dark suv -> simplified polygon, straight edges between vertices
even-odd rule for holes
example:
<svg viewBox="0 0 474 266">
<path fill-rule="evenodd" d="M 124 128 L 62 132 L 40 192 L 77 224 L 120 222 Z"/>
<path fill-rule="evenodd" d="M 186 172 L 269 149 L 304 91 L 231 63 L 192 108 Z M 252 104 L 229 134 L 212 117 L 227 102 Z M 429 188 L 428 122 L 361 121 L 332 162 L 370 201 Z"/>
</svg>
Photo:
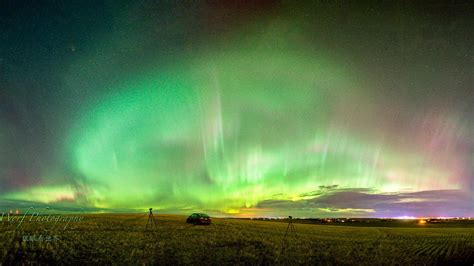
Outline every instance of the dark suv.
<svg viewBox="0 0 474 266">
<path fill-rule="evenodd" d="M 212 220 L 207 214 L 201 213 L 194 213 L 188 217 L 186 221 L 187 223 L 191 223 L 195 225 L 208 225 L 210 224 Z"/>
</svg>

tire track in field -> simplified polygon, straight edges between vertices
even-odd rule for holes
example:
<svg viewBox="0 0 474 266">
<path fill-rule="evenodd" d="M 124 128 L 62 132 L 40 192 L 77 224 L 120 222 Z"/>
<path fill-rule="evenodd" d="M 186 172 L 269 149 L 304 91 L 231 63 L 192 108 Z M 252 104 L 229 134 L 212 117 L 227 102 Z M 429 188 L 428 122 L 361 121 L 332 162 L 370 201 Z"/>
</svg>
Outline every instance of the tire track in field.
<svg viewBox="0 0 474 266">
<path fill-rule="evenodd" d="M 418 249 L 413 250 L 414 255 L 416 255 L 417 256 L 422 254 L 425 253 L 426 250 L 430 249 L 431 245 L 432 245 L 430 241 L 424 241 L 421 243 L 421 247 L 417 248 Z"/>
<path fill-rule="evenodd" d="M 438 243 L 438 247 L 437 245 L 434 249 L 433 248 L 430 255 L 440 257 L 445 253 L 445 250 L 449 247 L 448 243 L 450 242 L 445 242 L 447 243 Z"/>
<path fill-rule="evenodd" d="M 426 240 L 422 242 L 414 249 L 410 253 L 413 257 L 422 256 L 428 256 L 432 258 L 434 257 L 443 259 L 448 260 L 453 257 L 468 255 L 469 252 L 468 243 L 472 237 L 472 234 L 456 233 L 444 238 L 440 238 L 436 239 Z M 406 258 L 405 262 L 410 262 L 410 260 Z"/>
</svg>

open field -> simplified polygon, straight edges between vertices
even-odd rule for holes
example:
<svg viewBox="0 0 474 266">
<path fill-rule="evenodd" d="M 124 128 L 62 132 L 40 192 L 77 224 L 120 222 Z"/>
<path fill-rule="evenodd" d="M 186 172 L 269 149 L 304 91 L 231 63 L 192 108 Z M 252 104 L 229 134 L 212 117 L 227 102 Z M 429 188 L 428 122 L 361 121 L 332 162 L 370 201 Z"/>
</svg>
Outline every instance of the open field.
<svg viewBox="0 0 474 266">
<path fill-rule="evenodd" d="M 410 265 L 457 264 L 474 265 L 474 227 L 459 228 L 425 227 L 369 227 L 335 226 L 295 223 L 297 235 L 289 238 L 287 242 L 282 241 L 288 224 L 280 222 L 231 219 L 214 219 L 213 224 L 209 226 L 195 226 L 186 224 L 184 216 L 164 215 L 154 215 L 158 225 L 155 231 L 144 231 L 148 215 L 87 215 L 83 221 L 73 224 L 66 230 L 43 231 L 40 224 L 25 223 L 18 229 L 3 222 L 0 228 L 0 260 L 4 265 L 34 262 L 68 264 L 74 263 L 103 264 L 220 264 L 325 264 L 376 265 L 387 264 Z M 30 241 L 22 237 L 26 235 L 52 236 L 52 239 Z"/>
</svg>

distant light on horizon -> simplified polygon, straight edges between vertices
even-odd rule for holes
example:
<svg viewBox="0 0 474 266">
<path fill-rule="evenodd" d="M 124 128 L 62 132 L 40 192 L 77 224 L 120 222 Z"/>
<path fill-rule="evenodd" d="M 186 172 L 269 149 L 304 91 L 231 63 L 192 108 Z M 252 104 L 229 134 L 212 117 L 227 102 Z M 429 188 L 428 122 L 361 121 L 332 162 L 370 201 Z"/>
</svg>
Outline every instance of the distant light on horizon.
<svg viewBox="0 0 474 266">
<path fill-rule="evenodd" d="M 393 217 L 393 219 L 398 219 L 411 220 L 418 219 L 417 217 L 411 216 L 396 216 L 398 217 Z"/>
</svg>

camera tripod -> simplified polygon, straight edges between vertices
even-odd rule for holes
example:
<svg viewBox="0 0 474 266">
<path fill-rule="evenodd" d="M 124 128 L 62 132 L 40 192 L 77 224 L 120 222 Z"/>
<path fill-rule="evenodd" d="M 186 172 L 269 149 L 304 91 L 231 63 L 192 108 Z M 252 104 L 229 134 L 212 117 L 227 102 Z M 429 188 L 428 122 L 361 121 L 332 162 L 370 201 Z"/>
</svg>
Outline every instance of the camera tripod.
<svg viewBox="0 0 474 266">
<path fill-rule="evenodd" d="M 147 230 L 149 225 L 150 225 L 150 228 L 155 229 L 156 225 L 156 221 L 155 220 L 152 212 L 152 208 L 150 208 L 149 211 L 148 220 L 145 228 L 145 232 Z"/>
<path fill-rule="evenodd" d="M 296 238 L 297 236 L 297 235 L 296 231 L 292 222 L 292 216 L 289 216 L 289 221 L 284 238 L 283 241 L 287 240 L 287 237 L 293 234 Z"/>
</svg>

